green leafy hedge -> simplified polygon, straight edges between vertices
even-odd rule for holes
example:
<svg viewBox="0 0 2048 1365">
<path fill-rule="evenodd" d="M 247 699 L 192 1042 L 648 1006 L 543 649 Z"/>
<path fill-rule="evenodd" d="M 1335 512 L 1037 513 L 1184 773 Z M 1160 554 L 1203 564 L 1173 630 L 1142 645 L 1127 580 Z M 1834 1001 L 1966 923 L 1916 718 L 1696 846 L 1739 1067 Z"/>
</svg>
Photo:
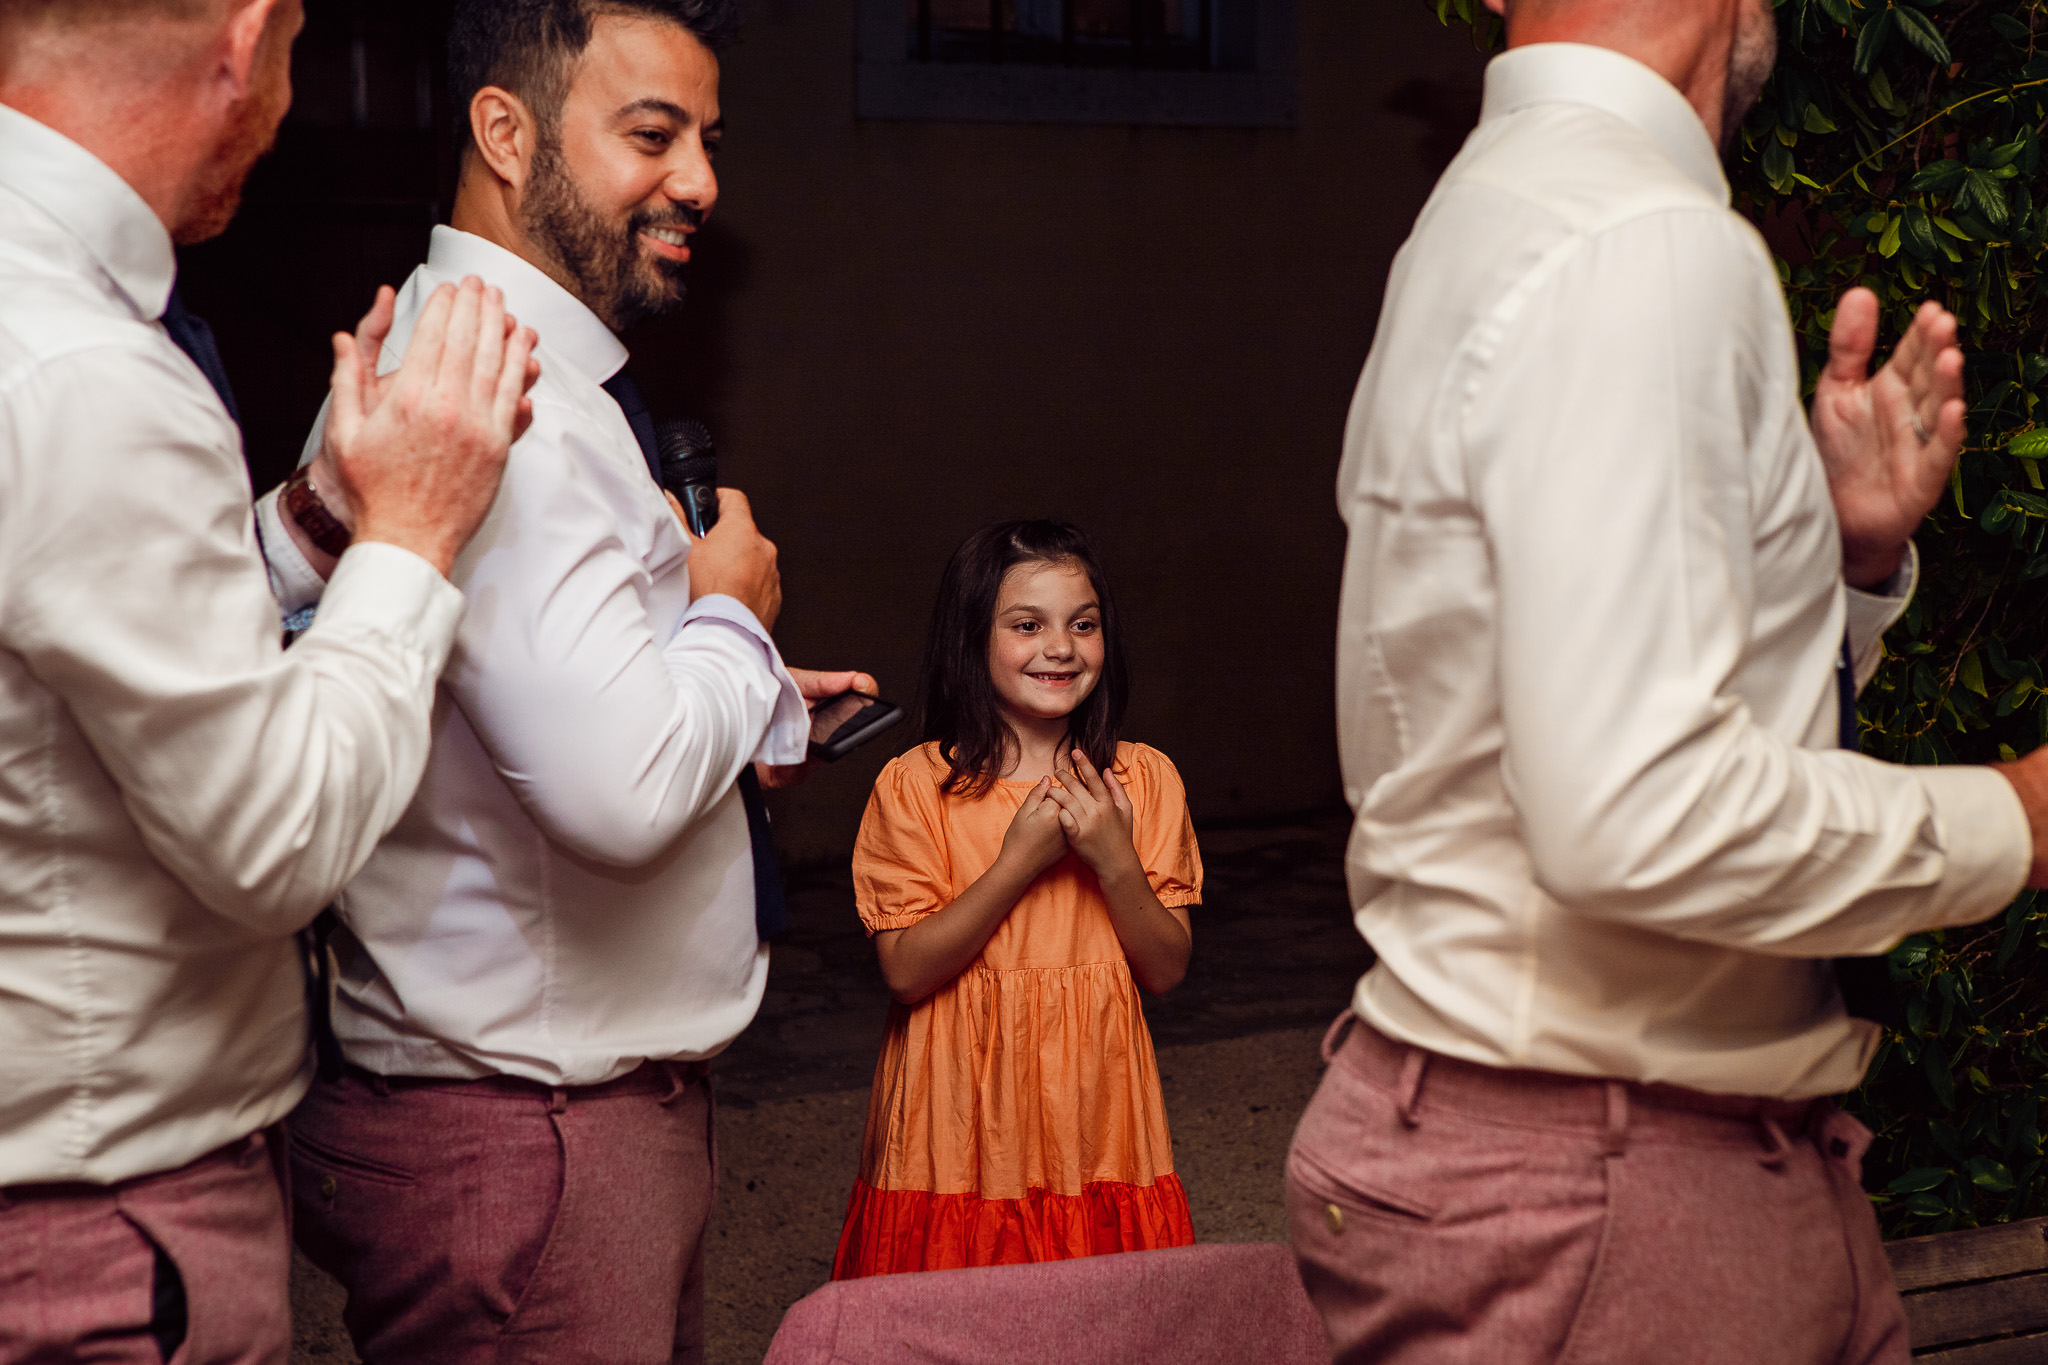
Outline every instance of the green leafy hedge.
<svg viewBox="0 0 2048 1365">
<path fill-rule="evenodd" d="M 2048 193 L 2040 139 L 2048 125 L 2048 0 L 1776 0 L 1781 43 L 1778 71 L 1727 158 L 1739 208 L 1760 225 L 1777 255 L 1809 387 L 1823 362 L 1836 299 L 1856 283 L 1878 291 L 1894 338 L 1923 297 L 1940 300 L 1960 317 L 1969 361 L 1970 437 L 1946 497 L 1919 535 L 1924 577 L 1911 611 L 1887 639 L 1887 661 L 1861 702 L 1863 748 L 1876 755 L 1913 763 L 1982 762 L 2026 752 L 2048 740 L 2048 682 L 2040 661 L 2048 642 L 2048 493 L 2040 463 L 2048 457 L 2048 413 L 2036 413 L 2048 367 Z M 1891 954 L 1891 972 L 1911 996 L 1905 1032 L 1888 1034 L 1864 1087 L 1849 1104 L 1879 1134 L 1865 1170 L 1889 1236 L 2048 1214 L 2042 1127 L 2048 1077 L 2048 910 L 2029 893 L 1984 926 L 1913 936 Z M 1498 25 L 1476 0 L 1429 0 L 1441 19 L 1470 26 L 1483 48 L 1498 43 Z"/>
</svg>

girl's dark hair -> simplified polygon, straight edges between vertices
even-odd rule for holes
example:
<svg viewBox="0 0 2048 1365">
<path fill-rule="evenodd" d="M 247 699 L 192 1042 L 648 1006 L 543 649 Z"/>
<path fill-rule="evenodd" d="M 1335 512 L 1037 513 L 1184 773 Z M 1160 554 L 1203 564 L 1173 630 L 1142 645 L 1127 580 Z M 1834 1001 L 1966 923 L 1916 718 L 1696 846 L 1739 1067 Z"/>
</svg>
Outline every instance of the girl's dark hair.
<svg viewBox="0 0 2048 1365">
<path fill-rule="evenodd" d="M 1099 604 L 1104 650 L 1103 670 L 1094 689 L 1069 717 L 1068 747 L 1081 749 L 1100 771 L 1109 771 L 1116 762 L 1118 740 L 1128 701 L 1128 675 L 1114 598 L 1090 541 L 1077 526 L 1054 520 L 1018 520 L 991 525 L 975 532 L 955 551 L 943 575 L 926 650 L 920 703 L 924 741 L 935 741 L 950 770 L 940 790 L 974 799 L 990 790 L 1008 762 L 1014 740 L 999 711 L 989 663 L 990 635 L 1001 585 L 1011 569 L 1026 563 L 1074 564 L 1087 573 Z"/>
</svg>

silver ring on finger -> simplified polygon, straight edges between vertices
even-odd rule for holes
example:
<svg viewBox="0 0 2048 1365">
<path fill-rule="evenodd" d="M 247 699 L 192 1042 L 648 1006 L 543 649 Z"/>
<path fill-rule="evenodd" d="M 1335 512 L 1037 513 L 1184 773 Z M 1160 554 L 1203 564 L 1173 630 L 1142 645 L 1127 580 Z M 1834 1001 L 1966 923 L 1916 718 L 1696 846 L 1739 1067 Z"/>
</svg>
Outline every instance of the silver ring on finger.
<svg viewBox="0 0 2048 1365">
<path fill-rule="evenodd" d="M 1910 415 L 1912 429 L 1918 442 L 1922 444 L 1928 443 L 1932 438 L 1932 434 L 1923 422 L 1918 412 L 1914 411 Z"/>
</svg>

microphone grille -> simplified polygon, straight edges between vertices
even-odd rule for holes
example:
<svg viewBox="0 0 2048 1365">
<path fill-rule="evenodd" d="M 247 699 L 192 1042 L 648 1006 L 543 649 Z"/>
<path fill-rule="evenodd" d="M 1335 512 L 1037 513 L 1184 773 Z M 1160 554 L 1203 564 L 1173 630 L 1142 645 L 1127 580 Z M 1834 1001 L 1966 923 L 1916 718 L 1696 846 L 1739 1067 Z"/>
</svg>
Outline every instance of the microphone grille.
<svg viewBox="0 0 2048 1365">
<path fill-rule="evenodd" d="M 689 419 L 669 419 L 662 422 L 657 429 L 657 444 L 660 457 L 665 461 L 715 455 L 715 448 L 708 429 L 700 422 Z"/>
</svg>

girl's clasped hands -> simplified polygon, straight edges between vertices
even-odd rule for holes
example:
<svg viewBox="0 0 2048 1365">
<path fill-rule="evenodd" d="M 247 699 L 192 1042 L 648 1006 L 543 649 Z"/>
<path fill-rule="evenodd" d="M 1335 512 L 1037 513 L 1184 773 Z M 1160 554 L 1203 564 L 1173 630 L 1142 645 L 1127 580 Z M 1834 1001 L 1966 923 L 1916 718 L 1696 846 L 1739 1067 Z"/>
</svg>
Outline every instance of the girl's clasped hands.
<svg viewBox="0 0 2048 1365">
<path fill-rule="evenodd" d="M 1100 773 L 1081 749 L 1070 751 L 1071 765 L 1039 781 L 1021 805 L 1004 840 L 1007 852 L 1015 839 L 1017 854 L 1036 872 L 1046 870 L 1071 850 L 1106 884 L 1114 878 L 1144 874 L 1133 843 L 1134 811 L 1124 788 L 1113 773 Z"/>
</svg>

